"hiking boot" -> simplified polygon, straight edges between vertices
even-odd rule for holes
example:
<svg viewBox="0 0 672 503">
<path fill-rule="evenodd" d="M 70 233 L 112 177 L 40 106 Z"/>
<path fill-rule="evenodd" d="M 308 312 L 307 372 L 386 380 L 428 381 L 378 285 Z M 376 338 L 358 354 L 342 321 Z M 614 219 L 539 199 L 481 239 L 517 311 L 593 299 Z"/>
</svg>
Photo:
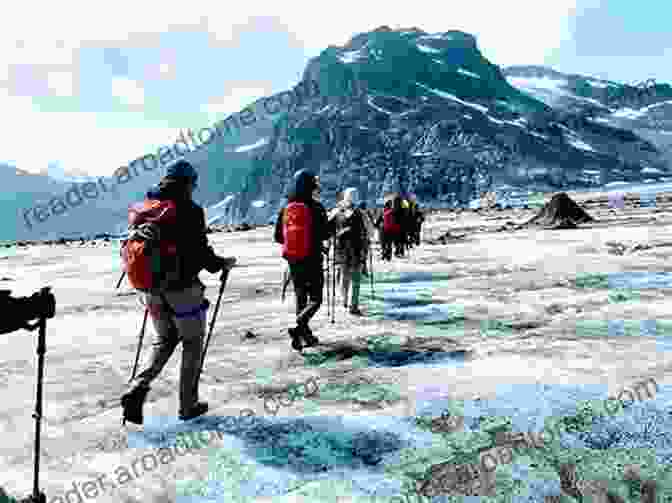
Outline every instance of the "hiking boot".
<svg viewBox="0 0 672 503">
<path fill-rule="evenodd" d="M 302 338 L 304 343 L 304 347 L 311 347 L 319 345 L 319 339 L 313 335 L 312 331 L 309 327 L 305 326 L 306 327 L 298 327 Z"/>
<path fill-rule="evenodd" d="M 303 350 L 302 337 L 298 326 L 293 328 L 289 328 L 288 330 L 290 337 L 292 340 L 291 345 L 294 350 L 299 351 Z"/>
<path fill-rule="evenodd" d="M 349 312 L 352 315 L 358 316 L 362 316 L 363 314 L 357 306 L 351 306 Z"/>
<path fill-rule="evenodd" d="M 124 394 L 121 398 L 121 403 L 123 410 L 123 418 L 124 420 L 135 424 L 142 425 L 144 420 L 143 415 L 143 407 L 146 396 L 149 390 L 149 387 L 136 387 L 136 388 Z"/>
<path fill-rule="evenodd" d="M 202 402 L 198 401 L 191 409 L 186 415 L 181 409 L 179 412 L 179 419 L 183 421 L 189 420 L 200 416 L 204 414 L 208 411 L 209 407 L 207 402 Z"/>
</svg>

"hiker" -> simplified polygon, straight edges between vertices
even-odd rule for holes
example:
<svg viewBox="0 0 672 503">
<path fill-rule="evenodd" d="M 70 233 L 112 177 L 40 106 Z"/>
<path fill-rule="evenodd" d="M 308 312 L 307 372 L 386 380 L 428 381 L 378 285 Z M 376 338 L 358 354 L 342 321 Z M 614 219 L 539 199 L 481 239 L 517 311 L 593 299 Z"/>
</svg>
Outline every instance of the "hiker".
<svg viewBox="0 0 672 503">
<path fill-rule="evenodd" d="M 342 299 L 344 308 L 349 308 L 349 313 L 358 316 L 363 315 L 359 309 L 359 296 L 362 272 L 368 257 L 367 253 L 369 241 L 369 237 L 361 210 L 357 206 L 358 192 L 357 188 L 348 188 L 344 191 L 342 199 L 335 208 L 330 211 L 329 218 L 334 220 L 336 235 L 335 261 L 340 270 Z M 348 294 L 352 284 L 352 294 L 348 305 Z"/>
<path fill-rule="evenodd" d="M 421 230 L 422 224 L 424 220 L 424 216 L 418 205 L 416 198 L 413 195 L 409 203 L 410 209 L 412 231 L 411 234 L 411 240 L 415 245 L 419 246 L 421 241 Z"/>
<path fill-rule="evenodd" d="M 309 326 L 310 321 L 320 308 L 323 300 L 324 277 L 323 260 L 323 243 L 333 235 L 334 229 L 333 221 L 329 221 L 326 210 L 319 201 L 320 191 L 319 178 L 309 171 L 302 168 L 293 175 L 293 184 L 288 195 L 288 204 L 280 209 L 276 222 L 274 234 L 275 242 L 282 245 L 283 258 L 288 262 L 296 300 L 296 326 L 288 329 L 293 349 L 300 351 L 305 347 L 311 347 L 319 344 L 319 340 L 313 334 Z"/>
<path fill-rule="evenodd" d="M 158 185 L 147 192 L 145 204 L 154 201 L 165 205 L 155 223 L 129 227 L 129 235 L 121 253 L 128 253 L 129 242 L 141 242 L 148 239 L 162 253 L 159 271 L 163 280 L 156 290 L 144 295 L 156 334 L 153 350 L 148 367 L 130 383 L 130 389 L 121 398 L 125 420 L 138 424 L 143 424 L 142 408 L 151 383 L 158 376 L 180 342 L 183 350 L 180 376 L 179 415 L 181 420 L 195 418 L 207 412 L 209 403 L 198 401 L 198 376 L 202 355 L 202 345 L 209 302 L 204 296 L 205 287 L 198 277 L 199 272 L 204 269 L 213 274 L 231 268 L 236 260 L 232 257 L 226 258 L 218 256 L 209 245 L 206 231 L 204 210 L 192 200 L 192 194 L 197 185 L 198 175 L 193 165 L 181 159 L 167 167 L 165 176 Z M 126 268 L 130 281 L 134 272 Z M 163 255 L 168 250 L 172 250 L 173 255 Z"/>
<path fill-rule="evenodd" d="M 367 234 L 366 251 L 366 258 L 368 261 L 369 255 L 372 251 L 371 247 L 372 247 L 373 240 L 376 230 L 372 218 L 365 202 L 361 202 L 358 207 L 362 215 Z M 369 262 L 365 261 L 362 272 L 362 276 L 368 276 L 369 273 L 368 268 L 368 263 Z"/>
<path fill-rule="evenodd" d="M 400 258 L 404 257 L 405 247 L 405 234 L 403 225 L 404 223 L 404 209 L 402 203 L 402 198 L 398 195 L 396 195 L 393 200 L 392 207 L 392 214 L 394 222 L 393 226 L 394 232 L 394 237 L 395 257 Z"/>
<path fill-rule="evenodd" d="M 380 229 L 381 253 L 381 259 L 384 261 L 390 261 L 392 257 L 392 245 L 398 242 L 401 229 L 394 214 L 393 201 L 390 199 L 385 202 L 383 212 L 376 221 L 376 226 Z"/>
<path fill-rule="evenodd" d="M 412 225 L 410 209 L 410 205 L 407 197 L 402 197 L 401 204 L 401 220 L 402 234 L 401 238 L 403 249 L 404 251 L 412 249 L 412 243 L 411 239 L 412 233 Z"/>
</svg>

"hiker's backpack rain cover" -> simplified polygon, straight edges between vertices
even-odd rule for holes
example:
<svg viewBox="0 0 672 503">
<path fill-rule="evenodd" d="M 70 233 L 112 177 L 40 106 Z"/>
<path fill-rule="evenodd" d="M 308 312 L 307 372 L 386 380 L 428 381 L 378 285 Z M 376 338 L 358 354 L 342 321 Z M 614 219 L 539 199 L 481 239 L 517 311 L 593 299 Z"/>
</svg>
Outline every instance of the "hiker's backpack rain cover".
<svg viewBox="0 0 672 503">
<path fill-rule="evenodd" d="M 286 208 L 283 215 L 283 256 L 289 263 L 295 263 L 303 260 L 307 258 L 311 255 L 313 242 L 312 235 L 313 218 L 311 208 L 303 202 L 291 202 Z"/>
<path fill-rule="evenodd" d="M 122 245 L 121 254 L 127 276 L 131 285 L 136 289 L 146 292 L 161 291 L 166 281 L 179 275 L 179 263 L 177 253 L 177 243 L 160 238 L 161 232 L 166 226 L 175 224 L 176 218 L 176 207 L 174 202 L 169 200 L 164 201 L 148 199 L 130 207 L 128 216 L 129 222 L 129 237 Z"/>
</svg>

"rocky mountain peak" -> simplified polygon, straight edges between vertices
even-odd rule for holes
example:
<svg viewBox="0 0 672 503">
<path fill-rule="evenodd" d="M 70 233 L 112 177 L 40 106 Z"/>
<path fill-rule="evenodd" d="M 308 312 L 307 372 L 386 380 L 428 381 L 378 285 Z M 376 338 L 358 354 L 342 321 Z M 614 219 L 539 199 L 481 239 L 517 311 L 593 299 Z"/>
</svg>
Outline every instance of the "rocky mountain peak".
<svg viewBox="0 0 672 503">
<path fill-rule="evenodd" d="M 597 89 L 609 87 L 610 82 L 568 75 L 539 66 L 512 67 L 504 71 L 481 55 L 474 36 L 456 29 L 432 35 L 416 28 L 395 31 L 384 25 L 372 31 L 355 35 L 345 46 L 331 46 L 308 63 L 302 79 L 316 81 L 322 96 L 289 113 L 276 127 L 275 136 L 264 151 L 258 153 L 241 195 L 243 208 L 255 200 L 268 200 L 269 218 L 278 206 L 294 170 L 306 166 L 321 175 L 324 201 L 332 205 L 339 190 L 355 185 L 368 205 L 380 204 L 384 193 L 391 191 L 415 192 L 421 202 L 434 206 L 463 205 L 501 184 L 527 190 L 555 190 L 562 188 L 595 186 L 615 180 L 641 180 L 642 173 L 666 175 L 670 167 L 652 142 L 614 123 L 599 121 L 600 113 L 610 113 L 608 105 L 586 96 L 585 86 Z M 520 84 L 521 79 L 563 82 L 560 94 L 578 90 L 576 103 L 558 105 Z"/>
</svg>

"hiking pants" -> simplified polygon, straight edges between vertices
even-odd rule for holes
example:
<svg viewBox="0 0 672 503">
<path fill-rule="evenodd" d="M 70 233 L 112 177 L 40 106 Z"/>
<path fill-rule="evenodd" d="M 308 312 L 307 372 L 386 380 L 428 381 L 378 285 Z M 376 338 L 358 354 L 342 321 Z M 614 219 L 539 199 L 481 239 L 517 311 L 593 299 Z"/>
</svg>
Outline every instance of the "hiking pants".
<svg viewBox="0 0 672 503">
<path fill-rule="evenodd" d="M 181 412 L 188 412 L 198 400 L 198 384 L 196 380 L 202 354 L 202 347 L 206 324 L 206 312 L 210 304 L 204 296 L 205 287 L 201 282 L 197 282 L 183 291 L 167 292 L 162 295 L 145 294 L 145 300 L 151 316 L 156 335 L 152 345 L 152 352 L 148 367 L 136 378 L 132 387 L 149 387 L 152 381 L 158 376 L 173 353 L 178 343 L 182 342 L 183 349 L 179 384 L 180 388 L 179 399 Z"/>
<path fill-rule="evenodd" d="M 346 264 L 340 264 L 339 266 L 341 278 L 341 289 L 342 299 L 345 307 L 347 307 L 348 293 L 352 284 L 352 294 L 349 305 L 351 307 L 358 307 L 359 303 L 359 299 L 362 273 L 362 266 L 354 266 Z"/>
<path fill-rule="evenodd" d="M 421 221 L 417 221 L 414 227 L 414 239 L 416 244 L 420 246 L 421 238 L 421 231 L 422 223 Z"/>
<path fill-rule="evenodd" d="M 303 262 L 290 265 L 290 273 L 294 288 L 296 300 L 296 322 L 299 327 L 308 327 L 309 322 L 317 312 L 321 306 L 323 299 L 324 278 L 321 260 L 318 262 Z"/>
<path fill-rule="evenodd" d="M 392 256 L 392 246 L 394 239 L 394 235 L 387 233 L 381 232 L 381 256 L 382 260 L 386 260 L 387 261 L 391 260 Z"/>
<path fill-rule="evenodd" d="M 394 238 L 395 252 L 395 256 L 401 257 L 404 256 L 405 246 L 406 242 L 405 241 L 405 233 L 402 232 L 397 234 Z"/>
</svg>

